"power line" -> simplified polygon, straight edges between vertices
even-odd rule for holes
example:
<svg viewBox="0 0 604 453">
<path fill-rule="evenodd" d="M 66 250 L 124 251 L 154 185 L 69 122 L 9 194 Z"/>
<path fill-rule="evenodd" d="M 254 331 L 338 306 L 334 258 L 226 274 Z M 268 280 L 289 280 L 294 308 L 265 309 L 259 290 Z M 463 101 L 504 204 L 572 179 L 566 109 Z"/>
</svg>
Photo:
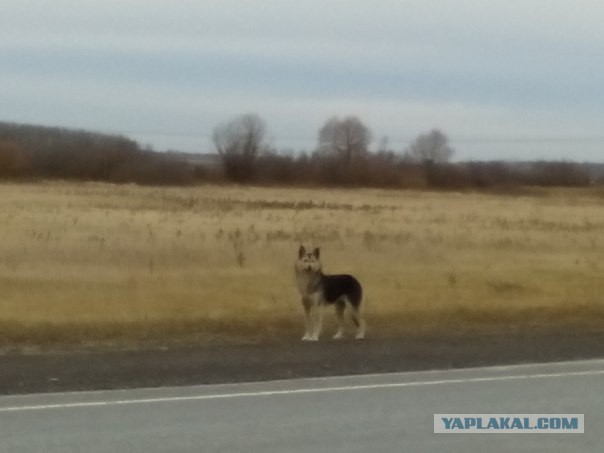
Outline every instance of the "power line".
<svg viewBox="0 0 604 453">
<path fill-rule="evenodd" d="M 604 137 L 590 136 L 544 137 L 463 137 L 457 138 L 451 135 L 449 138 L 451 142 L 463 144 L 464 143 L 568 143 L 604 143 Z M 186 132 L 133 131 L 113 130 L 105 130 L 98 131 L 108 133 L 126 135 L 143 135 L 159 137 L 192 138 L 190 139 L 211 139 L 212 135 Z M 317 137 L 286 136 L 269 136 L 270 141 L 278 141 L 316 142 Z M 408 143 L 413 141 L 416 137 L 404 138 L 394 138 L 388 137 L 388 143 Z"/>
</svg>

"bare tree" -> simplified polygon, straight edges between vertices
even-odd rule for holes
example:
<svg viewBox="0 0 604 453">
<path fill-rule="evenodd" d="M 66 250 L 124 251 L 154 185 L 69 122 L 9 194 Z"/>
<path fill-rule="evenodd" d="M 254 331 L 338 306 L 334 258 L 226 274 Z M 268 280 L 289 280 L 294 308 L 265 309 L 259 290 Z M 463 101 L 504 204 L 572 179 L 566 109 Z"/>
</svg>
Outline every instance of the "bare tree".
<svg viewBox="0 0 604 453">
<path fill-rule="evenodd" d="M 350 164 L 355 157 L 362 156 L 366 154 L 372 138 L 371 130 L 356 116 L 348 116 L 341 120 L 334 116 L 326 122 L 319 132 L 319 148 L 320 152 L 336 155 L 343 160 L 346 164 Z"/>
<path fill-rule="evenodd" d="M 253 175 L 254 165 L 259 155 L 265 148 L 265 143 L 266 127 L 264 122 L 257 114 L 246 114 L 237 117 L 224 124 L 217 126 L 213 132 L 213 140 L 217 151 L 221 157 L 226 176 L 235 181 L 242 182 L 250 180 Z"/>
<path fill-rule="evenodd" d="M 386 135 L 385 135 L 380 138 L 378 146 L 378 152 L 383 153 L 390 151 L 389 147 L 390 141 L 388 136 Z"/>
<path fill-rule="evenodd" d="M 422 163 L 431 163 L 435 164 L 448 162 L 454 154 L 454 149 L 450 147 L 448 138 L 441 130 L 435 129 L 427 133 L 419 135 L 409 147 L 405 154 L 410 160 Z"/>
</svg>

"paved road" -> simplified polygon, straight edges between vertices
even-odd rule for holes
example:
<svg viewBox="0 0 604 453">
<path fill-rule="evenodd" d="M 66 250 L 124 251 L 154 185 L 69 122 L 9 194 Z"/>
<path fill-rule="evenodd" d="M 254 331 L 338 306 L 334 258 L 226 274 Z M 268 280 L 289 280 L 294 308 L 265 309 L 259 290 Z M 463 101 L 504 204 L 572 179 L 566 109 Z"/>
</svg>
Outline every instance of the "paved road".
<svg viewBox="0 0 604 453">
<path fill-rule="evenodd" d="M 277 337 L 268 343 L 239 345 L 231 344 L 183 345 L 161 349 L 155 348 L 136 350 L 73 350 L 18 353 L 0 350 L 0 395 L 58 392 L 88 390 L 101 390 L 250 382 L 286 379 L 417 371 L 436 369 L 451 369 L 523 363 L 541 363 L 604 358 L 604 328 L 595 331 L 568 327 L 544 331 L 536 329 L 517 331 L 510 329 L 480 334 L 458 333 L 407 334 L 391 338 L 370 338 L 361 342 L 350 339 L 337 341 L 301 342 L 297 335 L 286 341 L 280 341 Z"/>
<path fill-rule="evenodd" d="M 604 443 L 604 360 L 540 365 L 527 365 L 459 370 L 388 374 L 188 387 L 11 396 L 0 397 L 0 451 L 10 453 L 33 452 L 61 453 L 130 452 L 160 453 L 173 452 L 438 452 L 602 452 Z M 585 434 L 535 434 L 457 435 L 433 434 L 433 413 L 585 413 Z"/>
</svg>

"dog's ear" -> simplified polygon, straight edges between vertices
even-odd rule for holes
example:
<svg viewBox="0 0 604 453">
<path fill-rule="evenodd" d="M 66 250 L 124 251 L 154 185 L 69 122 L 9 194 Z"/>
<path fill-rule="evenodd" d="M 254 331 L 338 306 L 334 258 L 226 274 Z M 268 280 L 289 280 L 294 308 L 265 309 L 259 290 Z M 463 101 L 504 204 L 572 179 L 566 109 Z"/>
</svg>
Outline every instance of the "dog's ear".
<svg viewBox="0 0 604 453">
<path fill-rule="evenodd" d="M 300 259 L 301 258 L 306 254 L 306 250 L 304 246 L 302 245 L 301 244 L 298 251 L 298 255 Z"/>
<path fill-rule="evenodd" d="M 313 254 L 317 260 L 318 259 L 320 258 L 320 250 L 318 247 L 314 249 Z"/>
</svg>

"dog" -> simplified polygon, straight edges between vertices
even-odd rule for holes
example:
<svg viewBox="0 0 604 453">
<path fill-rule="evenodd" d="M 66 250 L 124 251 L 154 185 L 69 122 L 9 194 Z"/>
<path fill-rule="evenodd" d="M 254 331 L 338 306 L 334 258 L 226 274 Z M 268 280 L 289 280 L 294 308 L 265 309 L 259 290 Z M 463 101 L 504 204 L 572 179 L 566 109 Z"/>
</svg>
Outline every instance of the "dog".
<svg viewBox="0 0 604 453">
<path fill-rule="evenodd" d="M 322 327 L 322 308 L 334 304 L 338 321 L 338 329 L 333 338 L 341 340 L 344 336 L 344 316 L 347 304 L 351 309 L 352 320 L 356 326 L 355 339 L 364 339 L 366 327 L 360 312 L 363 293 L 362 286 L 356 278 L 349 274 L 331 275 L 323 274 L 320 258 L 320 249 L 316 248 L 309 252 L 304 246 L 300 245 L 295 266 L 296 283 L 301 296 L 305 317 L 305 332 L 302 341 L 318 341 Z"/>
</svg>

